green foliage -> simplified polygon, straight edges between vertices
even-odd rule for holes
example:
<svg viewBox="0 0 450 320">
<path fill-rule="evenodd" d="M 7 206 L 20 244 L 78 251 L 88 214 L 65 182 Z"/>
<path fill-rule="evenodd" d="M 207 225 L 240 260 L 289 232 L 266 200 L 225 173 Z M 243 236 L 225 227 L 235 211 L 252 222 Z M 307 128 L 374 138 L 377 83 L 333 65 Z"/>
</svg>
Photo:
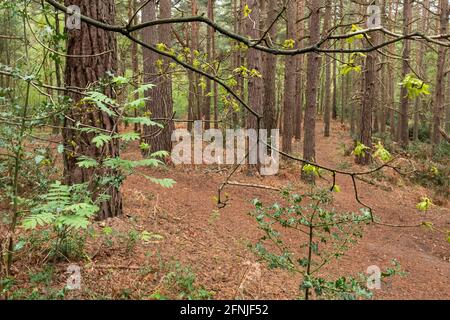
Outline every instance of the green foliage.
<svg viewBox="0 0 450 320">
<path fill-rule="evenodd" d="M 384 148 L 384 147 L 380 140 L 375 146 L 375 152 L 373 153 L 373 157 L 377 158 L 384 162 L 387 162 L 391 160 L 392 158 L 392 157 L 389 151 Z"/>
<path fill-rule="evenodd" d="M 171 298 L 187 300 L 208 300 L 212 298 L 214 294 L 213 292 L 206 289 L 202 286 L 197 285 L 197 277 L 190 267 L 184 266 L 178 262 L 168 265 L 169 271 L 164 277 L 163 284 L 163 292 L 159 291 L 153 293 L 150 298 L 158 300 L 165 300 Z"/>
<path fill-rule="evenodd" d="M 429 89 L 430 85 L 427 84 L 423 81 L 417 78 L 416 78 L 414 74 L 408 74 L 408 76 L 407 74 L 401 83 L 400 81 L 400 85 L 406 88 L 408 92 L 408 96 L 411 100 L 412 99 L 416 98 L 421 95 L 429 95 L 430 93 Z"/>
<path fill-rule="evenodd" d="M 309 164 L 305 164 L 302 169 L 305 173 L 311 174 L 315 176 L 319 177 L 321 173 L 321 169 L 313 165 Z"/>
<path fill-rule="evenodd" d="M 432 201 L 427 197 L 422 197 L 420 202 L 416 205 L 417 209 L 421 211 L 428 211 L 432 204 Z"/>
<path fill-rule="evenodd" d="M 351 37 L 348 37 L 346 40 L 347 43 L 351 44 L 356 40 L 360 40 L 364 38 L 364 34 L 358 34 Z M 362 28 L 354 24 L 352 24 L 350 33 L 355 33 L 360 31 L 363 30 Z"/>
<path fill-rule="evenodd" d="M 283 48 L 286 49 L 293 49 L 295 45 L 295 40 L 291 39 L 287 39 L 284 41 Z"/>
<path fill-rule="evenodd" d="M 408 152 L 416 163 L 413 172 L 409 177 L 413 182 L 421 185 L 426 188 L 434 191 L 437 196 L 442 196 L 449 199 L 450 193 L 450 148 L 448 143 L 443 143 L 435 148 L 435 151 L 432 157 L 430 156 L 432 152 L 430 145 L 422 143 L 411 143 L 408 149 Z"/>
<path fill-rule="evenodd" d="M 244 8 L 243 9 L 243 14 L 245 18 L 249 17 L 249 16 L 252 11 L 253 10 L 249 8 L 248 4 L 245 4 Z"/>
<path fill-rule="evenodd" d="M 115 101 L 104 94 L 100 92 L 95 91 L 91 91 L 87 93 L 88 96 L 82 99 L 82 102 L 89 103 L 94 103 L 100 110 L 104 112 L 110 116 L 117 116 L 117 115 L 114 110 L 110 109 L 112 108 L 107 106 L 115 106 Z"/>
<path fill-rule="evenodd" d="M 317 298 L 344 299 L 369 298 L 373 295 L 366 287 L 366 277 L 362 275 L 358 277 L 341 277 L 336 280 L 327 280 L 319 275 L 319 271 L 325 266 L 344 255 L 345 251 L 362 236 L 362 226 L 371 221 L 371 214 L 366 210 L 361 210 L 360 214 L 352 213 L 339 213 L 329 208 L 333 201 L 331 192 L 323 189 L 318 189 L 307 195 L 292 194 L 289 190 L 282 191 L 283 205 L 276 203 L 266 208 L 260 200 L 254 200 L 255 211 L 251 213 L 264 235 L 251 248 L 261 259 L 265 261 L 270 269 L 279 268 L 300 274 L 302 278 L 300 288 L 303 298 L 309 298 L 313 289 Z M 299 243 L 287 242 L 283 232 L 288 229 L 299 233 Z"/>
<path fill-rule="evenodd" d="M 353 152 L 351 153 L 357 157 L 361 157 L 365 156 L 366 152 L 371 149 L 370 148 L 359 142 L 357 142 L 357 145 L 353 151 Z"/>
<path fill-rule="evenodd" d="M 26 229 L 48 229 L 56 235 L 56 240 L 52 242 L 50 250 L 50 255 L 55 257 L 64 256 L 74 256 L 73 251 L 78 251 L 83 245 L 79 246 L 79 239 L 78 230 L 85 230 L 89 227 L 90 219 L 99 211 L 99 207 L 91 200 L 89 193 L 85 184 L 69 186 L 63 185 L 59 182 L 50 185 L 48 193 L 43 195 L 36 201 L 36 205 L 31 209 L 31 213 L 23 219 L 22 226 Z M 72 250 L 74 246 L 79 248 Z M 80 253 L 76 252 L 76 256 Z"/>
</svg>

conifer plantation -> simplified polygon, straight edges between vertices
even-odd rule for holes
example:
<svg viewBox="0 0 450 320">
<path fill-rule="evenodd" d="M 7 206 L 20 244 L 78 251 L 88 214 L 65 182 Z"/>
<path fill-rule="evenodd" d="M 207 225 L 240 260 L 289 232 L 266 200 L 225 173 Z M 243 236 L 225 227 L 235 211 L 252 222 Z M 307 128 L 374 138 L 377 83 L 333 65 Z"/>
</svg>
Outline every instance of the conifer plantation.
<svg viewBox="0 0 450 320">
<path fill-rule="evenodd" d="M 0 0 L 0 300 L 407 300 L 450 299 L 450 7 L 448 0 Z M 219 308 L 209 309 L 200 304 L 190 304 L 167 311 L 179 316 L 217 317 Z M 262 316 L 265 308 L 246 309 L 247 315 Z M 230 315 L 244 315 L 243 310 L 228 309 Z"/>
</svg>

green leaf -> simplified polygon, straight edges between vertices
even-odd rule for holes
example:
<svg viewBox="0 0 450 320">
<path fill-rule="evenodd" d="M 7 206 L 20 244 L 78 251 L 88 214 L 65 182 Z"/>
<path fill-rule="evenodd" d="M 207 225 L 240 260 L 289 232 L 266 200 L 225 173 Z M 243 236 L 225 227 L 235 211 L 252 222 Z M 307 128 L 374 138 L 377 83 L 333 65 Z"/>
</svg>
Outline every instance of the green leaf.
<svg viewBox="0 0 450 320">
<path fill-rule="evenodd" d="M 146 231 L 145 229 L 141 234 L 140 237 L 143 242 L 150 242 L 165 239 L 161 235 Z"/>
<path fill-rule="evenodd" d="M 147 91 L 155 87 L 155 85 L 151 83 L 147 83 L 149 84 L 143 84 L 139 86 L 137 90 L 133 91 L 133 94 L 137 94 L 137 93 L 142 95 L 143 94 Z"/>
<path fill-rule="evenodd" d="M 371 149 L 370 148 L 359 142 L 357 142 L 357 145 L 353 151 L 352 154 L 358 157 L 366 156 L 365 155 L 367 150 Z"/>
<path fill-rule="evenodd" d="M 87 93 L 89 95 L 82 100 L 82 101 L 87 102 L 91 102 L 95 104 L 99 109 L 107 114 L 112 117 L 117 115 L 114 111 L 107 107 L 107 104 L 114 105 L 115 105 L 115 101 L 107 96 L 99 92 L 92 91 Z"/>
<path fill-rule="evenodd" d="M 302 169 L 305 173 L 309 173 L 313 174 L 318 177 L 320 176 L 320 170 L 319 168 L 315 166 L 310 164 L 305 164 Z"/>
<path fill-rule="evenodd" d="M 77 165 L 81 168 L 89 168 L 96 167 L 98 166 L 98 162 L 94 159 L 85 156 L 81 156 L 76 159 L 78 160 Z"/>
<path fill-rule="evenodd" d="M 55 218 L 55 217 L 52 213 L 48 212 L 42 212 L 44 213 L 34 214 L 27 217 L 23 219 L 22 226 L 26 229 L 35 229 L 38 225 L 40 226 L 44 226 L 53 222 Z"/>
<path fill-rule="evenodd" d="M 376 150 L 373 155 L 374 157 L 378 158 L 383 161 L 386 162 L 390 161 L 392 158 L 391 154 L 385 149 L 380 140 L 376 145 L 375 148 Z"/>
<path fill-rule="evenodd" d="M 161 186 L 165 188 L 171 188 L 177 183 L 172 179 L 159 179 L 147 176 L 143 176 L 152 182 Z"/>
<path fill-rule="evenodd" d="M 244 8 L 243 9 L 243 14 L 246 19 L 250 14 L 252 11 L 253 10 L 249 8 L 248 4 L 245 4 Z"/>
<path fill-rule="evenodd" d="M 57 147 L 57 151 L 60 155 L 61 154 L 64 152 L 64 146 L 63 144 L 59 144 Z"/>
<path fill-rule="evenodd" d="M 432 204 L 432 200 L 427 197 L 422 197 L 420 202 L 416 205 L 416 208 L 421 211 L 428 211 Z"/>
<path fill-rule="evenodd" d="M 117 85 L 122 85 L 127 84 L 131 81 L 129 79 L 121 76 L 117 76 L 112 79 L 112 82 Z"/>
<path fill-rule="evenodd" d="M 86 217 L 74 215 L 64 215 L 66 216 L 61 216 L 57 219 L 57 223 L 63 225 L 76 229 L 87 229 L 88 225 L 89 225 L 89 221 Z"/>
<path fill-rule="evenodd" d="M 114 138 L 117 138 L 127 142 L 132 141 L 139 140 L 140 138 L 140 134 L 136 132 L 132 131 L 134 132 L 130 132 L 119 134 L 114 136 Z"/>
<path fill-rule="evenodd" d="M 421 95 L 429 95 L 430 91 L 429 90 L 430 86 L 423 81 L 417 78 L 416 78 L 414 74 L 407 74 L 403 80 L 400 84 L 402 86 L 406 88 L 408 92 L 408 98 L 413 99 L 414 99 Z"/>
<path fill-rule="evenodd" d="M 151 154 L 150 157 L 151 158 L 164 158 L 162 159 L 169 157 L 169 152 L 165 151 L 158 151 L 156 152 Z"/>
<path fill-rule="evenodd" d="M 157 126 L 161 128 L 163 128 L 165 127 L 161 124 L 157 122 L 152 121 L 150 118 L 146 117 L 124 117 L 124 122 L 126 123 L 139 124 L 147 126 Z"/>
<path fill-rule="evenodd" d="M 92 139 L 92 143 L 94 143 L 98 149 L 99 148 L 100 148 L 112 140 L 112 136 L 102 134 L 97 136 Z"/>
</svg>

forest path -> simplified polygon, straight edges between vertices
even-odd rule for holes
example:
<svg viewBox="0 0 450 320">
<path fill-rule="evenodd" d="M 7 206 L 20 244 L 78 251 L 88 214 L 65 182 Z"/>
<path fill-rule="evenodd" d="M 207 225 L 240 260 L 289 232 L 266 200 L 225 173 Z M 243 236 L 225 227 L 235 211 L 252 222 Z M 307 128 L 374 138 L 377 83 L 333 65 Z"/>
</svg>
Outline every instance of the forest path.
<svg viewBox="0 0 450 320">
<path fill-rule="evenodd" d="M 251 200 L 258 198 L 268 205 L 280 200 L 276 191 L 228 186 L 225 191 L 229 197 L 228 206 L 218 211 L 214 202 L 218 187 L 226 177 L 227 172 L 212 173 L 212 167 L 202 166 L 181 166 L 157 170 L 145 169 L 145 174 L 161 178 L 172 178 L 177 182 L 173 189 L 164 189 L 137 175 L 127 178 L 123 191 L 126 216 L 106 222 L 116 230 L 128 231 L 132 227 L 140 231 L 146 230 L 163 236 L 163 240 L 136 247 L 131 253 L 96 256 L 96 263 L 112 265 L 122 264 L 142 266 L 146 264 L 153 268 L 162 262 L 176 261 L 192 268 L 197 275 L 197 283 L 215 292 L 214 299 L 233 299 L 238 297 L 276 299 L 296 299 L 298 291 L 299 276 L 278 270 L 269 270 L 256 262 L 257 258 L 247 247 L 247 243 L 254 243 L 261 235 L 254 220 L 248 214 L 252 209 Z M 375 298 L 406 299 L 450 299 L 450 246 L 443 235 L 421 228 L 395 228 L 371 225 L 366 227 L 363 239 L 348 251 L 345 256 L 324 271 L 335 278 L 366 271 L 368 266 L 377 265 L 383 270 L 392 266 L 391 259 L 397 259 L 408 274 L 403 277 L 397 276 L 376 293 Z M 358 181 L 361 198 L 373 207 L 375 214 L 387 223 L 402 224 L 417 224 L 425 219 L 445 229 L 450 227 L 450 207 L 434 207 L 423 215 L 415 207 L 421 196 L 427 195 L 427 190 L 417 186 L 406 185 L 399 176 L 386 171 L 386 175 L 392 175 L 395 185 L 385 182 L 383 188 Z M 89 275 L 98 287 L 104 287 L 105 294 L 118 291 L 120 286 L 129 286 L 138 297 L 147 296 L 156 291 L 164 291 L 161 287 L 163 271 L 158 271 L 146 277 L 137 273 L 114 270 L 108 273 L 94 271 Z M 348 170 L 365 170 L 352 164 L 352 157 L 344 157 L 342 142 L 351 145 L 347 130 L 338 123 L 333 123 L 331 138 L 323 138 L 320 124 L 317 129 L 317 155 L 318 163 L 334 167 L 346 166 Z M 271 177 L 250 177 L 239 171 L 232 180 L 275 186 L 283 186 L 290 182 L 294 184 L 294 189 L 307 190 L 299 178 L 299 167 L 295 164 L 282 169 L 279 175 Z M 355 211 L 362 207 L 355 201 L 351 178 L 338 175 L 336 180 L 342 191 L 336 194 L 334 206 L 341 211 Z M 140 157 L 136 148 L 130 147 L 124 153 L 125 157 L 132 158 Z M 298 234 L 287 231 L 286 238 L 293 243 L 300 240 Z M 256 279 L 261 271 L 261 285 Z M 296 143 L 296 151 L 302 147 Z"/>
</svg>

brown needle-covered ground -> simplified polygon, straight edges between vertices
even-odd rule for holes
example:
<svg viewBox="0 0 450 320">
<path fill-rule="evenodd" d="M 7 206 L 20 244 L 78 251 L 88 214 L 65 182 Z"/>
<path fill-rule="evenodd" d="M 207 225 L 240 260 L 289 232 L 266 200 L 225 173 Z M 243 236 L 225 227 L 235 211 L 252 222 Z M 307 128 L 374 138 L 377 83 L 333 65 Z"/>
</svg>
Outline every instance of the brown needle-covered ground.
<svg viewBox="0 0 450 320">
<path fill-rule="evenodd" d="M 257 198 L 270 205 L 280 197 L 275 191 L 229 186 L 225 188 L 230 200 L 225 208 L 218 211 L 214 200 L 218 187 L 228 174 L 225 167 L 181 166 L 155 170 L 144 170 L 148 175 L 173 179 L 177 182 L 173 189 L 164 189 L 137 175 L 127 178 L 123 188 L 126 216 L 95 224 L 96 236 L 87 239 L 87 259 L 73 262 L 82 267 L 82 290 L 66 292 L 65 298 L 127 298 L 146 299 L 156 292 L 175 299 L 179 296 L 178 288 L 167 279 L 177 279 L 176 262 L 196 273 L 195 286 L 213 292 L 212 299 L 294 299 L 298 296 L 299 276 L 285 271 L 267 269 L 248 248 L 248 243 L 254 243 L 261 235 L 253 218 L 248 215 L 252 208 L 251 200 Z M 391 260 L 395 258 L 407 273 L 404 277 L 396 276 L 375 293 L 375 299 L 450 299 L 450 246 L 444 235 L 424 228 L 399 228 L 370 225 L 365 227 L 364 236 L 346 255 L 326 268 L 326 274 L 337 277 L 366 271 L 367 267 L 376 265 L 383 269 L 391 266 Z M 450 212 L 448 203 L 443 201 L 441 206 L 434 206 L 426 213 L 420 213 L 415 207 L 421 196 L 432 196 L 431 191 L 408 183 L 402 177 L 384 168 L 384 175 L 390 178 L 371 184 L 358 181 L 360 195 L 364 202 L 373 207 L 375 214 L 387 223 L 409 225 L 428 220 L 443 229 L 450 229 Z M 346 129 L 335 122 L 332 138 L 324 138 L 318 128 L 317 161 L 332 168 L 347 163 L 348 170 L 365 170 L 354 165 L 351 157 L 344 155 L 342 142 L 352 145 Z M 232 180 L 279 187 L 291 183 L 298 192 L 309 188 L 299 180 L 299 164 L 290 164 L 282 168 L 279 175 L 272 177 L 250 177 L 239 171 Z M 337 182 L 342 191 L 335 195 L 335 208 L 341 211 L 356 211 L 361 207 L 355 200 L 350 177 L 338 176 Z M 18 286 L 29 287 L 29 274 L 44 268 L 37 257 L 25 257 L 16 262 L 15 270 L 31 270 L 18 273 Z M 66 285 L 68 262 L 57 263 L 50 287 L 60 289 Z M 141 156 L 135 145 L 131 145 L 123 152 L 126 158 L 135 159 Z M 137 234 L 141 235 L 144 230 L 150 234 L 150 239 L 133 241 Z M 105 226 L 110 226 L 114 232 L 107 238 L 103 232 Z M 289 240 L 295 241 L 296 233 L 287 233 Z M 296 151 L 302 147 L 296 143 Z"/>
</svg>

